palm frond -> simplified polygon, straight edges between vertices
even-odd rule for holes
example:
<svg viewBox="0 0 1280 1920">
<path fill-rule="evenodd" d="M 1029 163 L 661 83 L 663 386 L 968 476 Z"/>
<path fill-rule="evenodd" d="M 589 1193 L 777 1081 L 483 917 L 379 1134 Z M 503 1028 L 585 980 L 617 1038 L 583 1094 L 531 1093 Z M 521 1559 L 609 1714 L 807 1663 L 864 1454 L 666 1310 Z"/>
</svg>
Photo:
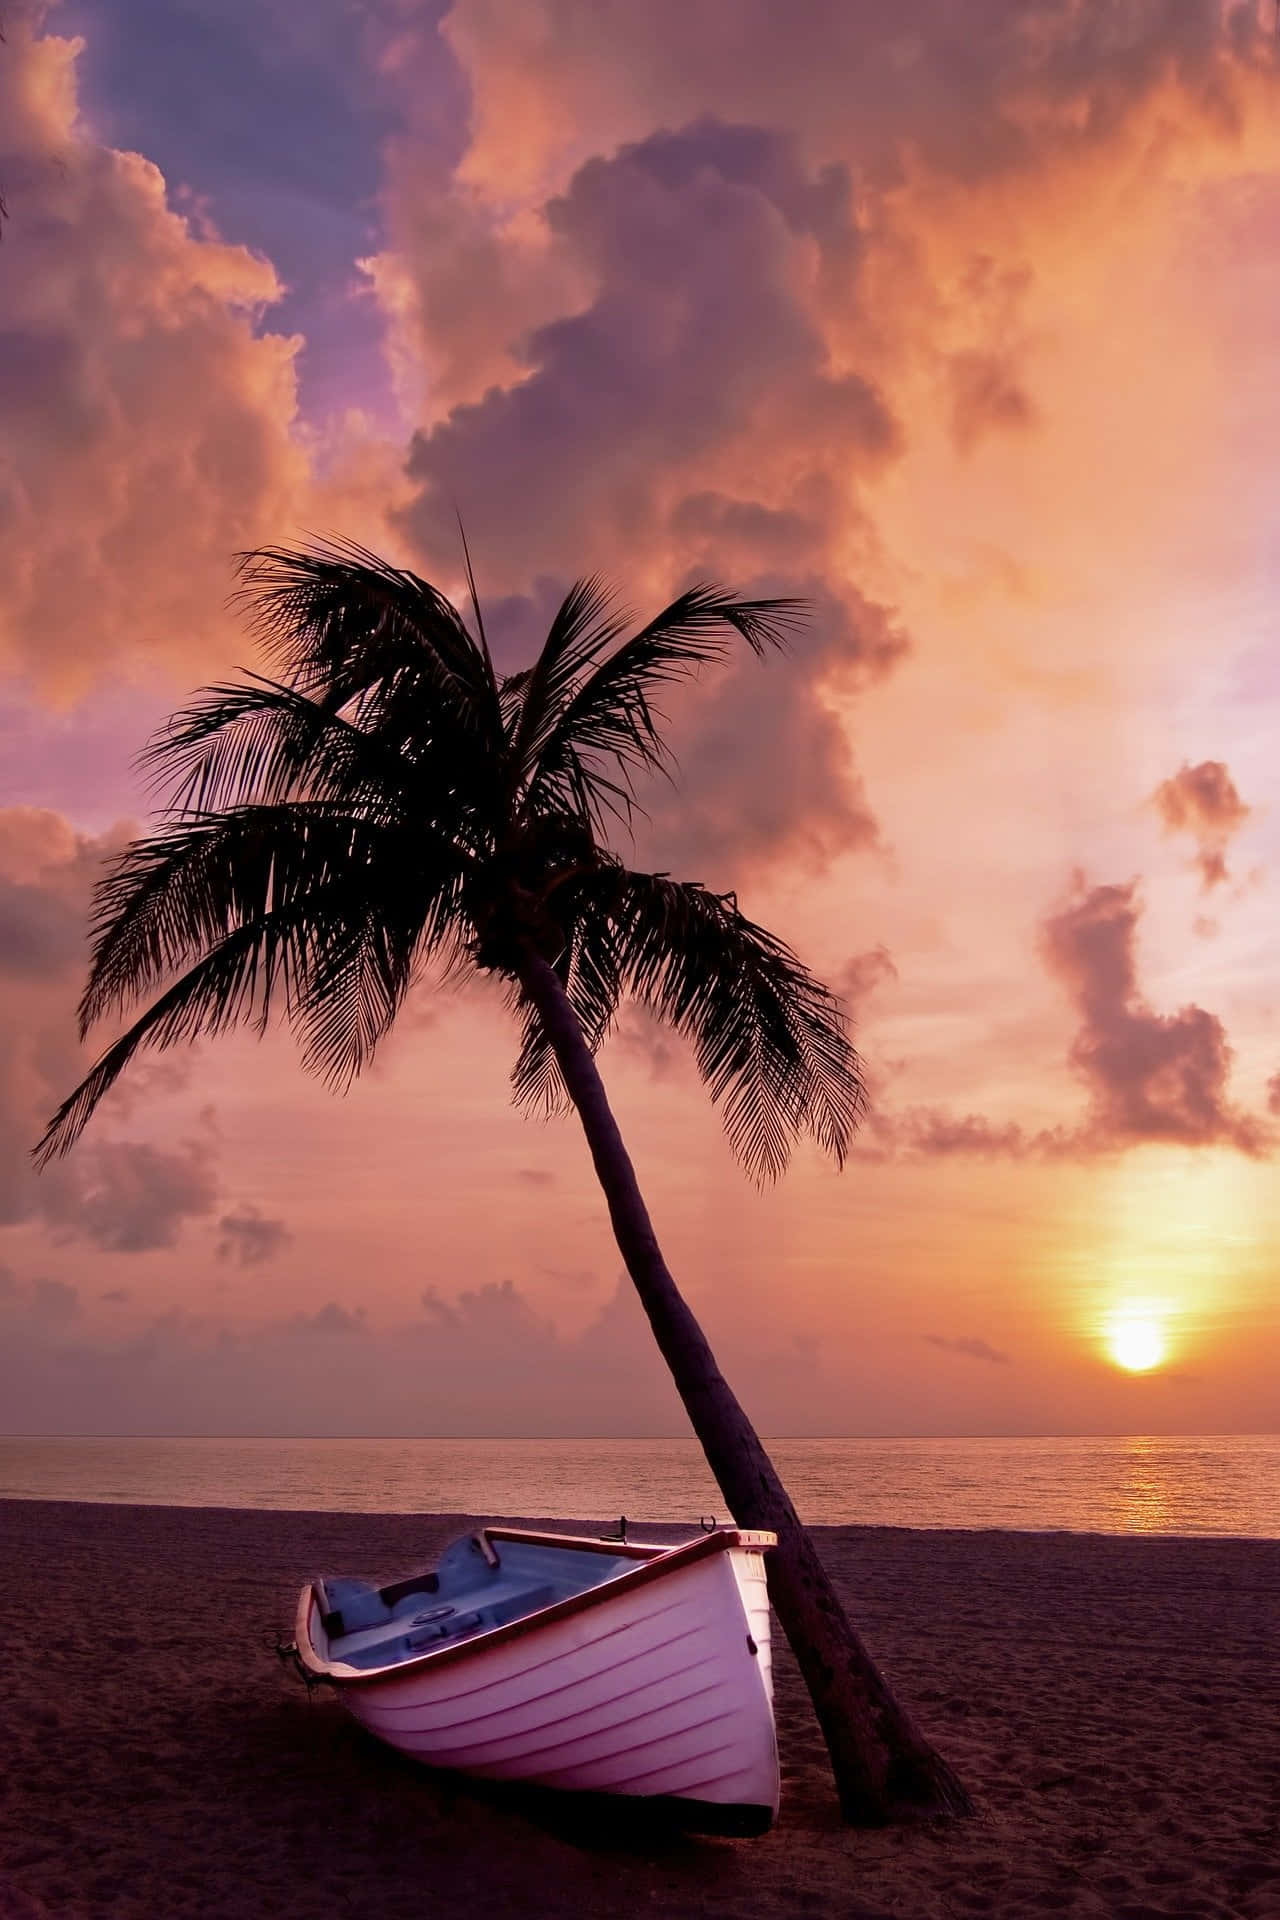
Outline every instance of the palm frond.
<svg viewBox="0 0 1280 1920">
<path fill-rule="evenodd" d="M 420 710 L 423 684 L 447 707 L 451 725 L 496 753 L 502 740 L 498 690 L 487 648 L 473 637 L 456 608 L 438 589 L 408 570 L 399 569 L 355 543 L 328 540 L 304 549 L 264 548 L 241 555 L 238 600 L 249 611 L 255 631 L 271 655 L 282 662 L 289 683 L 339 709 L 351 702 L 372 702 L 385 712 L 391 695 L 403 695 L 406 681 Z"/>
<path fill-rule="evenodd" d="M 479 645 L 485 664 L 488 680 L 491 688 L 496 691 L 498 685 L 484 623 L 469 546 L 460 511 L 455 509 L 463 553 L 465 570 Z"/>
<path fill-rule="evenodd" d="M 424 903 L 409 891 L 399 902 L 384 885 L 371 889 L 359 912 L 334 917 L 312 948 L 297 1015 L 303 1043 L 302 1064 L 334 1090 L 341 1091 L 359 1074 L 391 1027 L 417 972 L 429 962 L 441 963 L 446 976 L 461 964 L 467 945 L 462 889 L 456 877 L 437 876 L 435 890 Z"/>
<path fill-rule="evenodd" d="M 401 890 L 411 890 L 416 841 L 408 832 L 351 814 L 337 805 L 293 800 L 273 806 L 250 806 L 178 821 L 128 846 L 95 890 L 89 978 L 81 1004 L 82 1033 L 103 1016 L 130 1003 L 237 928 L 264 920 L 275 909 L 321 895 L 330 900 L 343 889 L 361 900 L 374 890 L 375 875 L 391 877 Z"/>
<path fill-rule="evenodd" d="M 153 737 L 137 761 L 166 812 L 205 813 L 220 808 L 307 798 L 358 802 L 378 810 L 404 807 L 404 790 L 420 770 L 401 752 L 391 751 L 379 737 L 293 688 L 253 673 L 241 682 L 212 685 L 174 715 Z"/>
<path fill-rule="evenodd" d="M 302 1031 L 304 1065 L 342 1087 L 365 1064 L 390 1026 L 419 965 L 442 953 L 447 960 L 466 936 L 461 874 L 456 863 L 433 861 L 420 838 L 309 803 L 247 808 L 173 826 L 128 848 L 98 889 L 91 974 L 81 1007 L 82 1033 L 104 1014 L 132 1003 L 176 973 L 151 1007 L 113 1044 L 56 1114 L 37 1150 L 41 1162 L 71 1146 L 99 1101 L 142 1045 L 161 1046 L 251 1021 L 263 1031 L 282 1000 L 285 1018 Z"/>
<path fill-rule="evenodd" d="M 235 929 L 167 988 L 144 1014 L 104 1052 L 91 1071 L 56 1111 L 33 1154 L 39 1167 L 72 1147 L 97 1106 L 137 1053 L 146 1046 L 164 1050 L 181 1041 L 217 1033 L 254 1018 L 260 1023 L 270 1004 L 274 981 L 280 976 L 291 998 L 297 969 L 289 951 L 300 935 L 297 908 L 290 914 L 282 910 Z"/>
<path fill-rule="evenodd" d="M 613 611 L 612 597 L 602 581 L 593 577 L 575 581 L 557 611 L 535 664 L 522 679 L 520 704 L 514 724 L 509 752 L 513 788 L 527 777 L 583 670 L 625 629 L 625 617 Z"/>
<path fill-rule="evenodd" d="M 717 1105 L 734 1151 L 752 1177 L 762 1182 L 781 1176 L 800 1133 L 811 1133 L 820 1147 L 842 1165 L 865 1102 L 861 1070 L 838 1002 L 787 946 L 743 915 L 734 897 L 716 895 L 697 884 L 629 871 L 616 864 L 582 880 L 578 903 L 577 937 L 580 954 L 599 952 L 608 978 L 692 1041 L 700 1073 Z"/>
<path fill-rule="evenodd" d="M 806 616 L 805 602 L 786 598 L 743 600 L 716 584 L 700 583 L 688 588 L 639 631 L 608 653 L 617 632 L 600 623 L 595 646 L 581 648 L 578 682 L 565 693 L 557 718 L 541 728 L 535 766 L 527 779 L 525 805 L 529 813 L 556 806 L 581 808 L 598 824 L 607 815 L 630 810 L 630 784 L 636 773 L 662 767 L 669 757 L 652 700 L 660 690 L 728 657 L 736 634 L 757 654 L 783 647 Z M 605 766 L 616 768 L 620 779 L 604 775 Z"/>
</svg>

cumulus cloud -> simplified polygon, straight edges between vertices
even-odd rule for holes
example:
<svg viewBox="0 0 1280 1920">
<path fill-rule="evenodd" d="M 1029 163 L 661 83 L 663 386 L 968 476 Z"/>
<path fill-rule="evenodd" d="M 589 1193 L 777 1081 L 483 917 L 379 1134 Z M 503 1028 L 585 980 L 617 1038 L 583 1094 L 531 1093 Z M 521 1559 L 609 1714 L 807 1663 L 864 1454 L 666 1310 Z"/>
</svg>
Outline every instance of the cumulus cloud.
<svg viewBox="0 0 1280 1920">
<path fill-rule="evenodd" d="M 217 1223 L 216 1255 L 220 1261 L 232 1263 L 244 1268 L 259 1265 L 275 1257 L 291 1239 L 290 1231 L 282 1220 L 265 1216 L 253 1205 L 245 1205 L 223 1215 Z"/>
<path fill-rule="evenodd" d="M 186 1220 L 210 1214 L 218 1201 L 218 1181 L 208 1143 L 196 1140 L 174 1150 L 142 1141 L 104 1140 L 90 1142 L 43 1177 L 39 1189 L 39 1209 L 58 1239 L 83 1239 L 107 1253 L 139 1253 L 175 1245 Z"/>
<path fill-rule="evenodd" d="M 1151 799 L 1168 833 L 1186 833 L 1197 842 L 1195 863 L 1200 872 L 1203 890 L 1207 892 L 1229 879 L 1226 857 L 1228 844 L 1250 814 L 1250 808 L 1243 803 L 1224 762 L 1207 760 L 1193 766 L 1185 762 L 1175 775 L 1160 783 Z"/>
<path fill-rule="evenodd" d="M 1265 1126 L 1233 1105 L 1227 1092 L 1232 1056 L 1223 1025 L 1215 1015 L 1192 1003 L 1167 1016 L 1152 1009 L 1139 990 L 1136 968 L 1136 934 L 1140 912 L 1136 884 L 1088 886 L 1081 880 L 1071 901 L 1044 923 L 1042 939 L 1046 961 L 1071 998 L 1081 1020 L 1069 1057 L 1093 1096 L 1088 1137 L 1101 1146 L 1161 1142 L 1194 1146 L 1225 1145 L 1254 1156 L 1269 1144 Z"/>
<path fill-rule="evenodd" d="M 638 855 L 659 868 L 690 874 L 724 890 L 753 868 L 782 860 L 816 873 L 841 854 L 872 849 L 880 843 L 879 826 L 855 763 L 848 724 L 839 711 L 839 698 L 888 672 L 906 650 L 906 638 L 887 613 L 850 589 L 840 601 L 814 581 L 775 577 L 762 585 L 769 591 L 799 590 L 811 603 L 811 625 L 789 659 L 761 664 L 752 657 L 741 661 L 728 673 L 700 684 L 683 700 L 669 702 L 677 773 L 674 788 L 658 782 L 644 796 L 649 815 L 636 834 Z"/>
<path fill-rule="evenodd" d="M 0 74 L 0 170 L 14 215 L 5 233 L 7 267 L 0 279 L 0 525 L 9 562 L 0 607 L 0 667 L 57 701 L 114 682 L 145 684 L 150 707 L 156 688 L 224 669 L 249 651 L 241 625 L 227 610 L 235 553 L 319 524 L 377 538 L 398 483 L 394 455 L 353 407 L 327 434 L 299 422 L 297 364 L 304 340 L 265 324 L 286 290 L 270 259 L 220 237 L 202 200 L 169 182 L 149 159 L 98 140 L 79 100 L 82 42 L 47 30 L 54 7 L 28 0 L 9 21 Z"/>
<path fill-rule="evenodd" d="M 848 177 L 809 174 L 788 137 L 705 119 L 586 162 L 542 210 L 549 234 L 588 292 L 577 306 L 528 328 L 518 307 L 508 318 L 519 374 L 460 404 L 415 436 L 407 468 L 416 493 L 399 522 L 440 567 L 456 567 L 455 501 L 461 504 L 494 609 L 495 645 L 505 665 L 526 664 L 568 579 L 595 570 L 619 580 L 641 614 L 693 577 L 722 577 L 744 591 L 798 593 L 813 602 L 813 624 L 791 659 L 763 670 L 753 660 L 669 706 L 680 774 L 678 795 L 652 792 L 653 824 L 641 841 L 654 857 L 727 885 L 732 861 L 806 851 L 817 861 L 876 839 L 875 823 L 853 766 L 848 733 L 829 699 L 886 674 L 908 644 L 890 612 L 826 568 L 830 540 L 847 527 L 851 488 L 894 456 L 899 430 L 874 379 L 835 363 L 813 312 L 814 289 L 834 271 L 856 275 L 858 239 Z"/>
<path fill-rule="evenodd" d="M 641 12 L 621 0 L 456 0 L 443 27 L 474 88 L 469 178 L 527 183 L 545 177 L 588 142 L 631 137 L 654 120 L 687 120 L 718 99 L 727 113 L 765 125 L 800 125 L 818 153 L 847 144 L 853 126 L 868 186 L 889 189 L 920 166 L 970 185 L 1037 166 L 1064 154 L 1106 146 L 1127 114 L 1172 84 L 1199 113 L 1220 123 L 1229 112 L 1242 67 L 1265 64 L 1269 50 L 1257 9 L 1205 0 L 1122 0 L 1111 8 L 1043 7 L 1030 19 L 1019 0 L 990 0 L 947 14 L 925 0 L 869 0 L 855 8 L 832 8 L 822 0 L 794 0 L 783 15 L 766 0 L 745 0 L 728 35 L 717 0 L 655 0 Z"/>
<path fill-rule="evenodd" d="M 123 659 L 131 669 L 225 657 L 230 556 L 281 530 L 306 470 L 292 437 L 297 340 L 259 332 L 259 318 L 281 292 L 271 265 L 172 209 L 161 173 L 143 157 L 97 144 L 77 116 L 77 42 L 41 31 L 47 9 L 36 4 L 12 19 L 0 75 L 3 174 L 18 217 L 6 235 L 7 269 L 0 281 L 0 522 L 10 560 L 0 624 L 0 661 L 62 691 L 83 685 Z"/>
</svg>

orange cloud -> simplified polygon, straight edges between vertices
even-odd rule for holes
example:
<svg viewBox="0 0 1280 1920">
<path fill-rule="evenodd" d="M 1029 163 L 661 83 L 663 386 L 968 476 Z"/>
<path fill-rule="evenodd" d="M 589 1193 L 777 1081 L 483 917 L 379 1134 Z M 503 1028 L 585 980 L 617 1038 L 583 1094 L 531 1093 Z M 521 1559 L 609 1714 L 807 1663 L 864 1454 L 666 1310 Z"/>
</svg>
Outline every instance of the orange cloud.
<svg viewBox="0 0 1280 1920">
<path fill-rule="evenodd" d="M 47 9 L 37 4 L 10 21 L 0 71 L 5 185 L 10 208 L 0 286 L 0 521 L 5 533 L 6 579 L 0 610 L 0 665 L 66 700 L 116 671 L 137 678 L 220 670 L 248 648 L 226 608 L 235 553 L 310 524 L 368 525 L 380 517 L 372 492 L 389 478 L 388 461 L 370 450 L 359 418 L 347 422 L 342 474 L 322 483 L 312 460 L 332 466 L 332 449 L 311 443 L 296 419 L 296 358 L 303 341 L 264 329 L 263 320 L 282 290 L 271 262 L 220 239 L 204 217 L 175 212 L 163 176 L 145 157 L 100 144 L 78 114 L 76 67 L 82 43 L 41 31 Z"/>
<path fill-rule="evenodd" d="M 41 11 L 14 21 L 0 69 L 0 120 L 6 128 L 6 174 L 12 216 L 0 289 L 0 438 L 5 454 L 0 485 L 9 566 L 0 625 L 0 659 L 65 696 L 85 686 L 110 662 L 167 666 L 224 655 L 230 555 L 280 529 L 305 468 L 292 439 L 295 340 L 258 332 L 258 319 L 280 292 L 270 263 L 198 231 L 168 205 L 163 177 L 145 158 L 98 145 L 77 119 L 75 65 L 80 43 L 37 32 Z"/>
</svg>

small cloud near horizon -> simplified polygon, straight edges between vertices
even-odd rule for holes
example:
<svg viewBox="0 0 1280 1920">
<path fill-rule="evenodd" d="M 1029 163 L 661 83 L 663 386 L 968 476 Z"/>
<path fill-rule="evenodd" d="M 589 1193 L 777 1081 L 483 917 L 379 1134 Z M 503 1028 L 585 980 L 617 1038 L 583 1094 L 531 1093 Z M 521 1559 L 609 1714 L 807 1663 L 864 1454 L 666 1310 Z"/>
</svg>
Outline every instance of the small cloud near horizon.
<svg viewBox="0 0 1280 1920">
<path fill-rule="evenodd" d="M 959 1356 L 999 1365 L 1012 1365 L 1010 1354 L 996 1348 L 980 1337 L 973 1336 L 949 1337 L 927 1332 L 922 1337 L 927 1343 L 943 1351 Z"/>
<path fill-rule="evenodd" d="M 283 1220 L 263 1216 L 256 1206 L 246 1205 L 222 1216 L 217 1227 L 216 1257 L 223 1262 L 230 1262 L 243 1268 L 259 1265 L 277 1255 L 293 1237 Z"/>
</svg>

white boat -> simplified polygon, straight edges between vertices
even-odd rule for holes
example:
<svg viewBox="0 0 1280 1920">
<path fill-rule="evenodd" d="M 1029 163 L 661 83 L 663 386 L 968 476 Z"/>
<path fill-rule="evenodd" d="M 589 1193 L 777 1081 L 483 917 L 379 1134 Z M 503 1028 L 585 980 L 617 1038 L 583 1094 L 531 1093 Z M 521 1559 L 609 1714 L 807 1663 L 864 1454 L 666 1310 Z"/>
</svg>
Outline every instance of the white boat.
<svg viewBox="0 0 1280 1920">
<path fill-rule="evenodd" d="M 775 1534 L 720 1526 L 672 1547 L 493 1526 L 451 1544 L 433 1569 L 381 1587 L 352 1577 L 316 1580 L 302 1590 L 297 1613 L 295 1655 L 306 1677 L 330 1683 L 362 1726 L 416 1761 L 492 1780 L 676 1802 L 689 1823 L 737 1833 L 766 1831 L 778 1813 L 779 1773 L 773 1713 L 770 1626 L 763 1554 L 777 1544 Z"/>
</svg>

